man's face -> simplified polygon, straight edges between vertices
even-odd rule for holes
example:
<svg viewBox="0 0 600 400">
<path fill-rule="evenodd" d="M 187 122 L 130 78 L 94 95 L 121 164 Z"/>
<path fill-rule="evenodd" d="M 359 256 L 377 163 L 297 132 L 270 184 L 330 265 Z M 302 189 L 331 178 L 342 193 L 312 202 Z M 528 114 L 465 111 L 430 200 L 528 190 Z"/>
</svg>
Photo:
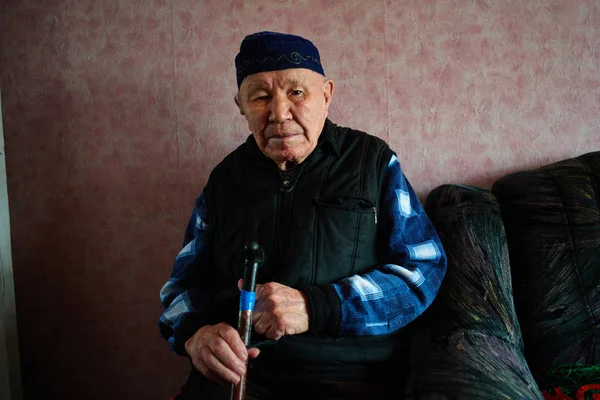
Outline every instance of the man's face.
<svg viewBox="0 0 600 400">
<path fill-rule="evenodd" d="M 253 74 L 245 78 L 236 97 L 236 103 L 245 117 L 259 147 L 265 155 L 277 163 L 280 169 L 284 169 L 288 166 L 302 162 L 315 148 L 326 118 L 333 91 L 333 82 L 312 70 L 297 68 Z"/>
</svg>

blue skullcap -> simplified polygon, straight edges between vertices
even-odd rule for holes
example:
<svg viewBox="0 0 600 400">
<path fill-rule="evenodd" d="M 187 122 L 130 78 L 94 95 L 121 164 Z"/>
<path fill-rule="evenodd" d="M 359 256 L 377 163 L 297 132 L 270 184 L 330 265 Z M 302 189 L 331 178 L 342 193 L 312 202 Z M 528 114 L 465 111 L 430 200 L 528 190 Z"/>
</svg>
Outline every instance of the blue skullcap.
<svg viewBox="0 0 600 400">
<path fill-rule="evenodd" d="M 240 51 L 235 59 L 238 89 L 246 76 L 261 72 L 282 70 L 293 68 L 305 68 L 316 72 L 324 76 L 324 71 L 322 67 L 318 50 L 312 42 L 299 36 L 275 32 L 263 31 L 246 36 L 240 45 Z"/>
</svg>

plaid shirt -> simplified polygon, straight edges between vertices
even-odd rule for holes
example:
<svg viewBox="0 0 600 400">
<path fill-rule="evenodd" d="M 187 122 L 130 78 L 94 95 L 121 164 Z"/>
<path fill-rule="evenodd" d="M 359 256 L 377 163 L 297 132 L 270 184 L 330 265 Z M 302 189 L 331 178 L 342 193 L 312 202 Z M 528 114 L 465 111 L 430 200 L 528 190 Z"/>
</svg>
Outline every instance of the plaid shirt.
<svg viewBox="0 0 600 400">
<path fill-rule="evenodd" d="M 403 174 L 398 159 L 394 154 L 389 164 L 380 202 L 378 255 L 380 263 L 367 273 L 351 276 L 330 284 L 340 298 L 338 303 L 340 319 L 337 334 L 345 336 L 378 335 L 394 332 L 417 318 L 432 302 L 438 291 L 446 270 L 446 257 L 440 240 L 415 193 Z M 181 344 L 176 345 L 175 340 L 176 333 L 188 315 L 196 312 L 201 313 L 211 308 L 211 293 L 206 293 L 204 300 L 201 294 L 188 287 L 187 281 L 197 263 L 201 262 L 211 227 L 205 223 L 208 213 L 204 195 L 200 194 L 187 229 L 183 247 L 176 259 L 171 277 L 161 290 L 161 301 L 165 309 L 159 321 L 162 334 L 168 339 L 172 350 L 181 349 Z"/>
</svg>

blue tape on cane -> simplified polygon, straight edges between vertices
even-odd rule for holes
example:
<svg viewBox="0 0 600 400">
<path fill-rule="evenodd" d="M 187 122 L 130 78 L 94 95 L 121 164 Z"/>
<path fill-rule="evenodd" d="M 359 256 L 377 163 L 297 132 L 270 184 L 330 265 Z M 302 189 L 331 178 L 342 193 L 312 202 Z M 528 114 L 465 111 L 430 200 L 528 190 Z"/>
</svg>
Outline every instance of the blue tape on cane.
<svg viewBox="0 0 600 400">
<path fill-rule="evenodd" d="M 254 307 L 255 302 L 256 294 L 255 292 L 250 292 L 242 290 L 241 292 L 240 301 L 240 311 L 245 311 L 247 310 L 252 311 Z"/>
</svg>

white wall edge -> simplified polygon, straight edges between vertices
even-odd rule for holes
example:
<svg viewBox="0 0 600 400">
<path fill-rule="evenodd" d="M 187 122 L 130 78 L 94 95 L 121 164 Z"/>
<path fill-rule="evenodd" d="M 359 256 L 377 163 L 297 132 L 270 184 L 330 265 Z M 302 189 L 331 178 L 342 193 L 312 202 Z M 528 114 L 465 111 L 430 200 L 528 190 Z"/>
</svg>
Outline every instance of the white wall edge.
<svg viewBox="0 0 600 400">
<path fill-rule="evenodd" d="M 20 365 L 15 298 L 13 275 L 10 230 L 10 224 L 7 185 L 6 164 L 2 117 L 2 112 L 0 112 L 0 398 L 10 400 L 22 400 L 21 369 Z M 2 110 L 0 91 L 0 111 Z"/>
</svg>

